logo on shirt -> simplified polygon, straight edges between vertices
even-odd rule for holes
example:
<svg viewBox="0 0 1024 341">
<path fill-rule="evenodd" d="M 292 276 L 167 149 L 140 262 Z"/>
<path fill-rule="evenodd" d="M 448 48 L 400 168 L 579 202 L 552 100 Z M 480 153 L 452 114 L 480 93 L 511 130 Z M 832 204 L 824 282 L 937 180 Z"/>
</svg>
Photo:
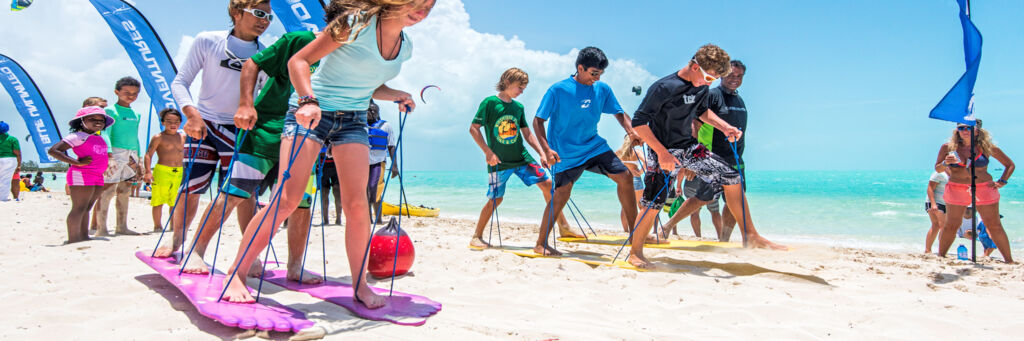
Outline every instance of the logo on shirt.
<svg viewBox="0 0 1024 341">
<path fill-rule="evenodd" d="M 695 103 L 696 95 L 683 95 L 684 104 L 693 104 Z"/>
<path fill-rule="evenodd" d="M 519 137 L 519 129 L 517 121 L 513 115 L 506 115 L 499 118 L 495 124 L 494 129 L 494 136 L 496 136 L 499 143 L 507 145 L 517 142 Z"/>
<path fill-rule="evenodd" d="M 586 100 L 582 100 L 581 103 L 580 108 L 583 109 L 589 108 L 591 104 L 591 100 L 589 99 L 584 99 Z"/>
</svg>

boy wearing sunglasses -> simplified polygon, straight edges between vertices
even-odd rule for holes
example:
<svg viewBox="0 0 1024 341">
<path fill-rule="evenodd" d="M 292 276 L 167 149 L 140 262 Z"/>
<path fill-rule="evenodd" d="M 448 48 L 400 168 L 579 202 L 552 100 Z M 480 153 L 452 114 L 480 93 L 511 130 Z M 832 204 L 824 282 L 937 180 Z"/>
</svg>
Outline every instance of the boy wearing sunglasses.
<svg viewBox="0 0 1024 341">
<path fill-rule="evenodd" d="M 252 56 L 264 48 L 257 39 L 268 27 L 272 19 L 269 0 L 229 0 L 228 11 L 234 27 L 229 31 L 200 32 L 196 37 L 171 86 L 171 91 L 185 118 L 184 131 L 187 136 L 184 157 L 195 156 L 189 175 L 187 192 L 185 209 L 175 209 L 172 221 L 175 236 L 157 250 L 156 257 L 169 257 L 182 243 L 181 233 L 185 232 L 196 214 L 200 197 L 210 186 L 219 163 L 219 178 L 222 182 L 234 152 L 236 136 L 239 132 L 233 119 L 239 103 L 239 84 L 242 66 Z M 254 200 L 239 210 L 238 219 L 240 226 L 246 226 L 254 213 Z M 202 86 L 195 102 L 189 91 L 190 85 L 202 70 Z M 260 75 L 261 81 L 266 75 Z"/>
<path fill-rule="evenodd" d="M 742 204 L 741 173 L 721 157 L 713 153 L 697 140 L 693 132 L 699 129 L 701 122 L 710 124 L 723 133 L 732 142 L 742 137 L 742 132 L 719 117 L 709 109 L 709 86 L 714 80 L 731 73 L 730 56 L 721 48 L 710 43 L 701 47 L 684 68 L 665 77 L 652 84 L 634 116 L 632 123 L 637 133 L 650 148 L 648 153 L 649 169 L 657 169 L 646 174 L 645 181 L 646 188 L 641 204 L 654 212 L 660 211 L 665 202 L 667 190 L 662 190 L 682 167 L 688 177 L 699 176 L 713 187 L 723 187 L 727 204 L 733 208 L 745 207 L 744 211 L 736 210 L 732 212 L 737 221 L 745 222 L 745 239 L 751 247 L 782 249 L 786 247 L 769 242 L 758 234 L 749 215 L 749 205 Z M 649 214 L 644 216 L 633 236 L 630 254 L 627 260 L 636 267 L 645 268 L 651 266 L 643 254 L 643 245 L 647 234 L 654 222 L 656 214 Z M 690 205 L 685 205 L 676 213 L 685 217 L 699 209 L 700 205 L 695 202 Z"/>
<path fill-rule="evenodd" d="M 573 185 L 585 170 L 607 176 L 616 183 L 618 197 L 630 227 L 635 221 L 637 212 L 632 175 L 610 148 L 606 141 L 597 134 L 597 125 L 603 114 L 612 114 L 627 133 L 635 138 L 635 133 L 630 125 L 629 116 L 625 114 L 609 86 L 599 80 L 609 62 L 603 52 L 595 47 L 587 47 L 579 52 L 576 62 L 576 74 L 551 86 L 544 95 L 533 122 L 535 134 L 554 176 L 554 196 L 546 205 L 539 234 L 534 252 L 545 255 L 558 255 L 562 254 L 547 244 L 547 238 L 553 221 L 552 216 L 561 216 L 561 212 L 570 197 Z M 544 129 L 548 119 L 551 125 Z"/>
</svg>

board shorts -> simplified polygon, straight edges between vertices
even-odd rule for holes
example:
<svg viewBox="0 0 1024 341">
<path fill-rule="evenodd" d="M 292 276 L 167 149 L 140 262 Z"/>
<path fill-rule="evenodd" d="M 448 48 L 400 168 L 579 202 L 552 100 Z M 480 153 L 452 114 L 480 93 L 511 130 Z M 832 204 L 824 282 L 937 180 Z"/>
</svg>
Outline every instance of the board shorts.
<svg viewBox="0 0 1024 341">
<path fill-rule="evenodd" d="M 493 172 L 488 173 L 489 181 L 489 186 L 487 194 L 488 199 L 495 199 L 503 197 L 507 182 L 514 173 L 527 187 L 545 181 L 549 179 L 549 175 L 539 164 L 534 162 L 529 164 Z"/>
<path fill-rule="evenodd" d="M 223 184 L 230 162 L 235 150 L 236 134 L 238 130 L 233 124 L 216 124 L 204 119 L 207 130 L 205 139 L 198 141 L 191 138 L 186 139 L 184 155 L 185 163 L 195 153 L 194 162 L 191 167 L 190 175 L 188 181 L 188 194 L 204 194 L 210 186 L 215 172 L 219 174 L 219 180 L 218 187 Z M 218 171 L 218 163 L 220 166 Z"/>
<path fill-rule="evenodd" d="M 320 181 L 320 188 L 333 188 L 334 185 L 340 184 L 338 179 L 338 175 L 336 167 L 333 161 L 329 163 L 325 163 L 322 169 L 322 175 Z"/>
<path fill-rule="evenodd" d="M 237 159 L 232 167 L 230 178 L 225 188 L 225 192 L 230 195 L 246 199 L 259 195 L 267 189 L 272 187 L 276 181 L 279 175 L 279 161 L 255 155 L 243 153 L 238 153 Z M 311 198 L 317 186 L 313 185 L 314 191 L 309 191 L 310 185 L 307 185 L 307 194 L 299 205 L 299 208 L 309 208 L 311 204 Z"/>
<path fill-rule="evenodd" d="M 111 148 L 107 169 L 103 174 L 105 184 L 113 184 L 128 180 L 136 176 L 136 172 L 130 165 L 131 163 L 140 164 L 136 151 L 120 148 Z"/>
<path fill-rule="evenodd" d="M 369 165 L 369 169 L 367 189 L 367 197 L 370 204 L 376 203 L 381 196 L 384 189 L 383 185 L 385 178 L 385 161 L 380 163 Z"/>
<path fill-rule="evenodd" d="M 555 188 L 560 187 L 564 185 L 573 183 L 580 178 L 584 170 L 608 176 L 614 174 L 618 174 L 629 171 L 619 158 L 610 149 L 585 161 L 582 165 L 558 172 L 554 176 Z"/>
<path fill-rule="evenodd" d="M 104 186 L 105 182 L 104 181 L 105 179 L 102 173 L 97 173 L 85 171 L 76 168 L 76 166 L 71 166 L 66 175 L 66 181 L 69 186 Z"/>
<path fill-rule="evenodd" d="M 692 197 L 696 197 L 699 200 L 706 202 L 709 210 L 716 211 L 720 211 L 719 199 L 721 195 L 722 188 L 719 185 L 717 188 L 712 186 L 707 182 L 698 177 L 693 178 L 695 179 L 684 181 L 683 192 L 683 196 L 688 199 Z"/>
<path fill-rule="evenodd" d="M 152 176 L 153 179 L 151 187 L 151 206 L 155 207 L 163 205 L 175 206 L 183 175 L 183 167 L 172 167 L 158 164 L 153 167 Z"/>
<path fill-rule="evenodd" d="M 937 203 L 937 206 L 940 211 L 944 213 L 946 213 L 946 205 Z M 931 208 L 931 203 L 929 202 L 925 202 L 925 210 L 926 212 L 930 210 Z"/>
<path fill-rule="evenodd" d="M 345 144 L 356 143 L 369 146 L 369 140 L 367 121 L 367 113 L 364 109 L 360 111 L 323 111 L 318 125 L 310 131 L 308 137 L 321 145 L 328 143 L 334 146 Z M 298 108 L 291 106 L 285 118 L 282 137 L 304 137 L 308 130 L 298 125 L 294 114 Z"/>
<path fill-rule="evenodd" d="M 742 183 L 740 172 L 719 156 L 708 150 L 703 144 L 698 143 L 684 149 L 668 149 L 669 153 L 673 155 L 682 165 L 682 167 L 692 171 L 710 186 L 718 191 L 725 185 L 734 185 Z M 652 150 L 648 150 L 647 161 L 648 172 L 644 179 L 646 187 L 641 203 L 644 206 L 659 210 L 663 207 L 668 195 L 668 190 L 677 173 L 666 174 L 661 171 L 657 154 Z"/>
<path fill-rule="evenodd" d="M 966 206 L 971 206 L 971 197 L 970 184 L 964 184 L 948 182 L 945 187 L 943 198 L 947 205 Z M 1000 199 L 1000 194 L 992 181 L 976 184 L 976 205 L 983 206 L 997 204 Z"/>
</svg>

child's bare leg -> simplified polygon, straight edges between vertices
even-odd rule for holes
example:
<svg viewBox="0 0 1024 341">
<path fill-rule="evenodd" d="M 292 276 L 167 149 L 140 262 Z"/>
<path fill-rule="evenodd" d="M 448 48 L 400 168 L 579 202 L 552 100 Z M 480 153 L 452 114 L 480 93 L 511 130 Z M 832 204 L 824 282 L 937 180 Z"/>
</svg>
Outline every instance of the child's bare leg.
<svg viewBox="0 0 1024 341">
<path fill-rule="evenodd" d="M 153 206 L 151 210 L 153 222 L 153 231 L 155 232 L 162 231 L 162 209 L 163 205 L 158 206 Z"/>
<path fill-rule="evenodd" d="M 95 186 L 70 186 L 70 192 L 72 204 L 66 220 L 68 238 L 67 243 L 73 243 L 87 240 L 87 235 L 82 236 L 82 230 L 83 220 L 88 221 L 88 217 L 90 205 L 90 201 L 93 197 Z"/>
<path fill-rule="evenodd" d="M 492 214 L 496 208 L 502 203 L 503 198 L 497 198 L 495 199 L 489 199 L 481 210 L 475 230 L 470 242 L 470 246 L 477 247 L 489 247 L 492 246 L 482 239 L 482 235 L 485 228 L 492 218 Z"/>
<path fill-rule="evenodd" d="M 373 292 L 366 283 L 365 271 L 360 272 L 365 266 L 364 258 L 370 238 L 370 225 L 366 188 L 368 177 L 367 167 L 368 163 L 368 145 L 354 143 L 333 146 L 332 152 L 335 157 L 336 167 L 338 174 L 346 221 L 345 237 L 346 241 L 346 249 L 352 278 L 356 278 L 359 284 L 356 288 L 356 299 L 370 309 L 380 308 L 386 304 L 386 298 Z"/>
<path fill-rule="evenodd" d="M 165 238 L 164 243 L 156 250 L 155 257 L 170 257 L 174 252 L 178 250 L 184 242 L 182 237 L 195 215 L 198 207 L 201 194 L 187 194 L 177 201 L 177 208 L 175 209 L 171 218 L 171 225 L 173 229 L 173 234 L 171 238 Z"/>
</svg>

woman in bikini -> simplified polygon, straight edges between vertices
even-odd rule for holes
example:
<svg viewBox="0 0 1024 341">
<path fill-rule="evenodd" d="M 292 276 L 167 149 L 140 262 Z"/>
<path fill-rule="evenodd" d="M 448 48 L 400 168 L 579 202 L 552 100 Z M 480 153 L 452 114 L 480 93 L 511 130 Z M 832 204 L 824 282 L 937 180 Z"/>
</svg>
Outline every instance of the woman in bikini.
<svg viewBox="0 0 1024 341">
<path fill-rule="evenodd" d="M 935 167 L 936 171 L 949 173 L 949 181 L 945 187 L 944 197 L 947 209 L 946 221 L 942 228 L 939 238 L 939 256 L 944 257 L 956 237 L 956 231 L 960 224 L 960 218 L 971 203 L 971 165 L 975 167 L 976 183 L 975 202 L 982 221 L 986 223 L 989 235 L 996 245 L 1007 263 L 1013 263 L 1009 241 L 1001 222 L 999 212 L 999 201 L 1000 197 L 998 189 L 1006 185 L 1015 168 L 1014 163 L 1001 149 L 995 146 L 988 131 L 981 128 L 982 124 L 981 120 L 977 120 L 976 126 L 958 125 L 948 143 L 943 144 L 940 148 Z M 1006 168 L 996 181 L 988 171 L 990 157 L 995 159 Z M 972 129 L 974 130 L 974 143 L 969 143 Z M 973 145 L 975 157 L 971 158 L 971 145 Z"/>
</svg>

